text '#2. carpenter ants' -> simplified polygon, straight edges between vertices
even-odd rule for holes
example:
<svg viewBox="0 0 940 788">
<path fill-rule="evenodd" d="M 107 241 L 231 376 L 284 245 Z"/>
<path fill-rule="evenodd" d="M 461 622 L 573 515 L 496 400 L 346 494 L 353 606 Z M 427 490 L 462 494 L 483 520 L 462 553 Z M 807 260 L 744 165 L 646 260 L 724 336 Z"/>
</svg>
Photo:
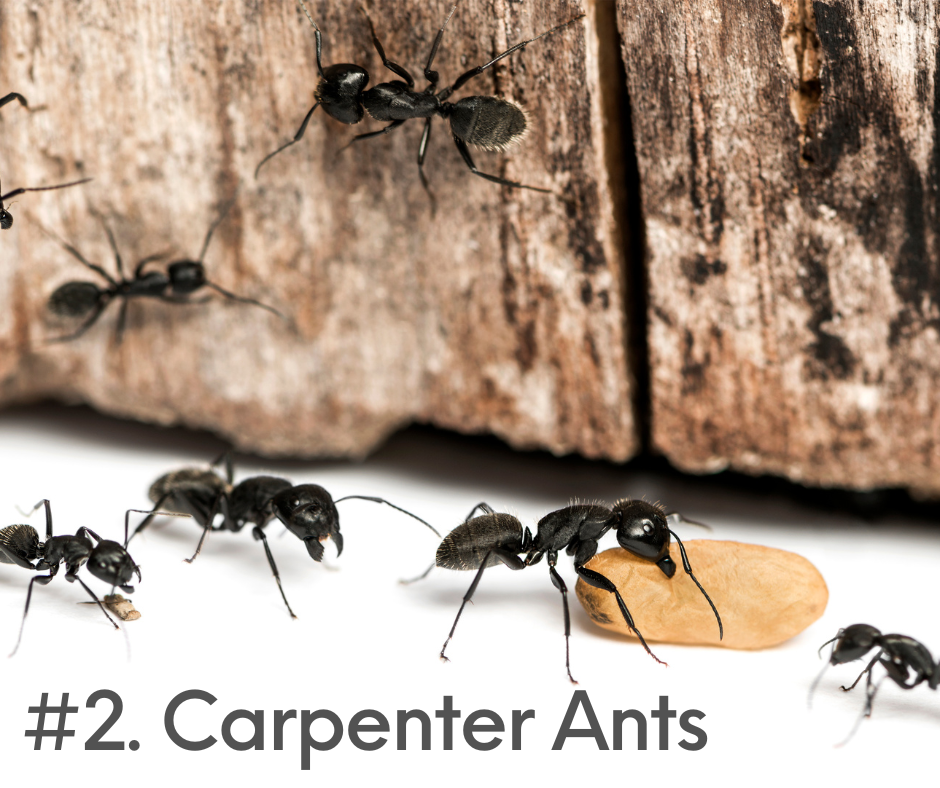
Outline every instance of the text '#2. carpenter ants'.
<svg viewBox="0 0 940 788">
<path fill-rule="evenodd" d="M 178 693 L 164 708 L 164 730 L 172 745 L 193 753 L 219 746 L 235 751 L 299 749 L 301 770 L 310 770 L 317 753 L 350 746 L 366 752 L 387 748 L 401 750 L 455 750 L 465 746 L 482 752 L 502 748 L 516 751 L 542 749 L 561 750 L 566 746 L 603 750 L 667 750 L 673 745 L 688 751 L 702 751 L 708 740 L 701 723 L 706 713 L 696 709 L 680 712 L 670 707 L 669 696 L 659 696 L 657 707 L 644 712 L 637 709 L 596 710 L 585 690 L 575 690 L 549 741 L 543 729 L 534 729 L 535 709 L 498 712 L 490 709 L 461 710 L 450 695 L 444 696 L 436 710 L 409 709 L 386 713 L 373 709 L 360 710 L 346 719 L 330 709 L 303 710 L 289 709 L 266 710 L 237 708 L 228 712 L 226 704 L 205 690 L 193 689 Z M 39 705 L 29 707 L 29 714 L 37 716 L 35 727 L 24 732 L 34 740 L 34 749 L 41 749 L 47 738 L 56 750 L 78 745 L 76 731 L 67 728 L 83 705 L 64 692 L 58 706 L 52 693 L 43 693 Z M 110 715 L 85 743 L 85 749 L 124 751 L 126 743 L 115 738 L 126 727 L 119 721 L 124 707 L 122 697 L 110 689 L 93 692 L 84 707 L 92 708 L 104 701 L 111 704 Z M 220 702 L 217 714 L 219 721 L 207 720 L 206 707 Z M 125 748 L 133 752 L 149 744 L 132 739 Z M 589 741 L 569 743 L 573 738 Z"/>
</svg>

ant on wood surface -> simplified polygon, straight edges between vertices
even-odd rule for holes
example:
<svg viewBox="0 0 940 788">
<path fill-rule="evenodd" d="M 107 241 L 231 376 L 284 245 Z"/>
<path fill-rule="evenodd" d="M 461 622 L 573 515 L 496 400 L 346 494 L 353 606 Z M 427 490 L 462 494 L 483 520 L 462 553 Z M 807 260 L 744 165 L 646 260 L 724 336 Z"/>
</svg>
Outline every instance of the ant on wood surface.
<svg viewBox="0 0 940 788">
<path fill-rule="evenodd" d="M 125 514 L 125 544 L 103 539 L 87 527 L 79 528 L 75 534 L 54 536 L 50 501 L 44 498 L 27 514 L 31 514 L 41 506 L 45 507 L 46 539 L 41 543 L 37 529 L 25 524 L 10 525 L 0 530 L 0 563 L 12 564 L 37 572 L 48 570 L 49 574 L 34 576 L 30 581 L 18 639 L 10 657 L 15 654 L 21 642 L 34 584 L 48 585 L 57 574 L 62 563 L 66 564 L 65 579 L 70 582 L 78 582 L 92 598 L 115 629 L 120 628 L 107 612 L 103 603 L 77 574 L 83 564 L 93 576 L 106 583 L 127 593 L 133 593 L 134 589 L 130 584 L 135 573 L 139 583 L 141 579 L 140 569 L 127 551 L 130 512 L 149 513 L 143 510 L 129 509 Z M 166 512 L 162 513 L 173 516 L 187 516 Z"/>
<path fill-rule="evenodd" d="M 722 637 L 723 626 L 717 609 L 693 573 L 684 546 L 669 525 L 696 524 L 675 513 L 667 514 L 661 507 L 639 499 L 623 499 L 610 508 L 597 504 L 573 504 L 550 513 L 539 521 L 535 536 L 512 515 L 496 512 L 485 502 L 474 507 L 462 524 L 448 534 L 438 548 L 435 562 L 417 580 L 424 578 L 434 566 L 455 570 L 478 570 L 466 594 L 439 656 L 446 661 L 445 651 L 453 635 L 466 603 L 471 600 L 486 568 L 501 563 L 516 571 L 538 563 L 545 555 L 552 583 L 562 595 L 566 644 L 566 669 L 571 683 L 576 683 L 570 671 L 570 620 L 566 585 L 556 570 L 558 553 L 562 550 L 574 558 L 575 571 L 587 584 L 614 594 L 624 620 L 653 659 L 664 665 L 652 652 L 638 629 L 616 585 L 602 574 L 585 566 L 597 553 L 599 539 L 612 529 L 616 529 L 617 540 L 622 548 L 657 565 L 668 578 L 673 578 L 677 568 L 669 553 L 670 537 L 674 537 L 679 547 L 684 570 L 692 579 L 712 608 Z"/>
<path fill-rule="evenodd" d="M 222 222 L 231 206 L 231 201 L 208 229 L 198 260 L 183 259 L 169 263 L 165 271 L 145 270 L 148 265 L 164 257 L 165 252 L 142 258 L 135 267 L 132 278 L 127 278 L 124 273 L 123 262 L 110 227 L 103 222 L 116 263 L 117 278 L 113 277 L 101 266 L 91 263 L 74 247 L 51 233 L 45 231 L 86 267 L 100 275 L 106 282 L 105 288 L 94 282 L 82 280 L 69 281 L 57 288 L 50 297 L 47 305 L 50 312 L 58 316 L 68 318 L 85 318 L 77 330 L 69 334 L 53 338 L 49 342 L 64 342 L 79 338 L 94 325 L 108 306 L 118 300 L 122 301 L 116 324 L 116 341 L 120 345 L 125 331 L 128 306 L 132 298 L 152 298 L 168 303 L 180 305 L 205 303 L 208 299 L 192 300 L 188 296 L 204 287 L 210 288 L 230 300 L 259 307 L 287 321 L 286 317 L 278 310 L 257 300 L 237 295 L 208 280 L 203 261 L 215 229 Z"/>
<path fill-rule="evenodd" d="M 940 662 L 935 663 L 931 654 L 924 644 L 908 636 L 899 634 L 884 634 L 873 626 L 865 624 L 854 624 L 838 631 L 837 635 L 820 646 L 819 653 L 830 643 L 834 643 L 829 660 L 811 686 L 809 699 L 811 703 L 812 695 L 825 670 L 831 665 L 845 664 L 862 658 L 873 649 L 878 649 L 874 656 L 851 685 L 839 687 L 844 691 L 850 691 L 866 676 L 866 699 L 863 712 L 842 744 L 848 742 L 857 730 L 863 719 L 871 716 L 874 698 L 881 682 L 873 683 L 872 672 L 875 665 L 879 664 L 886 670 L 886 676 L 903 689 L 911 689 L 923 683 L 935 691 L 940 683 Z"/>
<path fill-rule="evenodd" d="M 415 91 L 415 79 L 408 70 L 387 58 L 368 13 L 359 5 L 369 24 L 372 40 L 384 66 L 401 79 L 377 84 L 368 90 L 369 75 L 365 68 L 352 64 L 337 64 L 323 67 L 321 61 L 321 33 L 302 0 L 297 0 L 315 31 L 317 68 L 319 79 L 315 92 L 315 102 L 304 118 L 294 138 L 263 159 L 256 169 L 255 176 L 270 159 L 302 139 L 313 112 L 321 106 L 329 116 L 347 125 L 359 124 L 366 111 L 375 120 L 389 122 L 382 130 L 356 135 L 346 147 L 358 141 L 384 135 L 412 119 L 425 119 L 417 157 L 420 179 L 433 204 L 434 197 L 423 169 L 433 118 L 438 117 L 449 121 L 454 142 L 465 163 L 473 174 L 498 184 L 545 193 L 554 193 L 549 189 L 535 187 L 480 171 L 474 163 L 468 145 L 491 151 L 502 151 L 521 140 L 527 129 L 526 113 L 521 107 L 505 99 L 494 96 L 470 96 L 454 102 L 447 101 L 451 95 L 469 81 L 505 58 L 533 43 L 573 24 L 583 18 L 581 14 L 535 37 L 516 44 L 486 63 L 466 71 L 450 86 L 438 91 L 439 73 L 431 69 L 446 27 L 460 2 L 454 4 L 433 42 L 423 73 L 429 84 L 423 91 Z"/>
<path fill-rule="evenodd" d="M 131 539 L 148 526 L 161 507 L 172 506 L 191 515 L 202 528 L 203 532 L 193 556 L 185 560 L 191 564 L 199 554 L 209 531 L 239 532 L 250 523 L 252 536 L 262 542 L 266 556 L 284 602 L 292 618 L 297 618 L 287 601 L 264 528 L 276 517 L 293 535 L 302 541 L 310 557 L 317 562 L 322 561 L 325 551 L 324 543 L 331 539 L 337 548 L 337 557 L 342 553 L 344 542 L 340 529 L 339 515 L 335 504 L 354 499 L 384 504 L 411 517 L 426 526 L 439 538 L 437 530 L 423 519 L 384 499 L 370 496 L 350 495 L 334 500 L 328 491 L 316 484 L 293 485 L 288 479 L 264 475 L 253 476 L 233 485 L 234 471 L 230 455 L 226 453 L 212 464 L 225 463 L 225 478 L 211 470 L 202 468 L 186 468 L 168 473 L 156 480 L 150 488 L 149 496 L 156 510 L 141 522 L 132 534 Z"/>
</svg>

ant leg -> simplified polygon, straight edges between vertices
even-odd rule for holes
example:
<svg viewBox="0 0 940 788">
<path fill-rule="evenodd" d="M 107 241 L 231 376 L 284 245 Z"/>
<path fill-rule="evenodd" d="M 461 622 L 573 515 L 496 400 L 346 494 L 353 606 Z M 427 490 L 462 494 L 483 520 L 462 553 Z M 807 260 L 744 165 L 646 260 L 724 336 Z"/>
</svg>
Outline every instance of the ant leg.
<svg viewBox="0 0 940 788">
<path fill-rule="evenodd" d="M 352 495 L 335 500 L 334 503 L 352 499 L 358 499 L 387 505 L 394 509 L 407 515 L 427 526 L 434 534 L 440 538 L 440 533 L 430 524 L 426 521 L 410 512 L 382 498 L 366 496 Z"/>
<path fill-rule="evenodd" d="M 422 580 L 428 576 L 432 569 L 436 566 L 436 562 L 430 564 L 428 568 L 420 575 L 414 578 L 408 579 L 402 579 L 398 582 L 403 585 L 407 585 Z M 0 550 L 2 550 L 1 546 Z"/>
<path fill-rule="evenodd" d="M 149 263 L 163 259 L 169 256 L 173 251 L 168 249 L 163 251 L 150 255 L 140 260 L 135 267 L 134 272 L 134 279 L 138 279 L 143 275 L 143 270 Z"/>
<path fill-rule="evenodd" d="M 563 580 L 556 570 L 557 553 L 550 553 L 548 560 L 548 565 L 551 579 L 554 586 L 561 592 L 563 603 L 565 633 L 566 649 L 566 668 L 569 679 L 573 684 L 579 684 L 573 677 L 570 670 L 570 616 L 567 595 L 567 587 Z"/>
<path fill-rule="evenodd" d="M 432 214 L 436 212 L 436 200 L 434 195 L 430 188 L 429 183 L 423 168 L 432 125 L 432 117 L 427 117 L 419 146 L 417 164 L 418 162 L 420 180 L 432 204 Z"/>
<path fill-rule="evenodd" d="M 375 137 L 383 135 L 400 126 L 406 121 L 402 120 L 396 120 L 391 123 L 380 130 L 373 132 L 365 133 L 354 136 L 344 147 L 340 149 L 339 153 L 341 153 L 357 141 Z"/>
<path fill-rule="evenodd" d="M 865 674 L 869 674 L 869 684 L 870 680 L 871 671 L 874 665 L 880 658 L 884 651 L 879 651 L 866 667 L 859 675 L 853 683 L 849 686 L 839 686 L 844 691 L 851 691 L 858 683 Z"/>
<path fill-rule="evenodd" d="M 40 229 L 48 236 L 57 242 L 68 252 L 86 267 L 102 276 L 110 285 L 116 286 L 117 282 L 104 268 L 88 261 L 77 249 L 50 230 L 40 224 Z"/>
<path fill-rule="evenodd" d="M 49 499 L 42 499 L 27 512 L 21 512 L 24 516 L 29 517 L 41 506 L 45 506 L 46 535 L 46 539 L 52 538 L 53 534 L 53 528 L 51 510 L 51 505 Z"/>
<path fill-rule="evenodd" d="M 95 594 L 84 582 L 83 580 L 73 573 L 67 573 L 66 578 L 70 582 L 74 580 L 79 582 L 81 585 L 97 604 L 108 620 L 116 630 L 120 628 L 114 621 L 108 613 L 103 603 Z"/>
<path fill-rule="evenodd" d="M 280 577 L 272 554 L 270 550 L 266 536 L 261 528 L 256 526 L 252 529 L 252 533 L 255 539 L 259 539 L 262 541 L 267 558 L 283 600 L 290 614 L 292 619 L 296 619 L 297 617 L 292 610 L 287 600 L 282 586 Z"/>
<path fill-rule="evenodd" d="M 373 43 L 385 67 L 407 82 L 409 89 L 413 89 L 415 84 L 413 77 L 405 68 L 387 59 L 385 51 L 378 38 L 372 21 L 366 9 L 362 5 L 358 5 L 359 9 L 366 18 L 369 25 Z"/>
<path fill-rule="evenodd" d="M 120 307 L 116 324 L 115 335 L 116 344 L 119 345 L 122 343 L 126 326 L 126 319 L 129 301 L 126 297 Z"/>
<path fill-rule="evenodd" d="M 272 158 L 284 150 L 302 139 L 309 121 L 320 103 L 318 100 L 306 115 L 298 131 L 293 139 L 280 147 L 272 153 L 267 156 L 260 162 L 255 171 L 256 180 L 262 166 Z M 319 30 L 317 36 L 317 45 L 318 67 L 319 69 L 319 59 L 320 41 Z"/>
<path fill-rule="evenodd" d="M 445 100 L 468 81 L 515 52 L 526 47 L 526 46 L 569 26 L 586 16 L 582 14 L 564 23 L 556 26 L 531 39 L 518 43 L 497 56 L 487 63 L 469 70 L 460 76 L 454 84 L 439 94 L 440 100 Z"/>
<path fill-rule="evenodd" d="M 485 173 L 479 170 L 474 163 L 472 157 L 465 141 L 454 135 L 454 141 L 465 162 L 473 174 L 477 175 L 492 182 L 499 184 L 516 188 L 521 188 L 548 194 L 556 194 L 552 190 L 548 189 L 531 186 Z"/>
<path fill-rule="evenodd" d="M 209 512 L 199 541 L 196 549 L 192 557 L 183 560 L 190 565 L 200 553 L 208 533 L 212 530 L 216 530 L 213 525 L 216 515 L 221 511 L 222 503 L 225 497 L 224 493 L 220 493 L 216 498 Z"/>
<path fill-rule="evenodd" d="M 9 656 L 13 658 L 19 647 L 22 639 L 25 622 L 28 612 L 34 583 L 38 582 L 42 585 L 47 585 L 54 577 L 58 569 L 58 565 L 51 567 L 49 575 L 35 576 L 30 581 L 22 620 L 19 635 L 15 646 Z"/>
<path fill-rule="evenodd" d="M 590 585 L 614 594 L 621 613 L 628 626 L 640 641 L 647 653 L 659 664 L 668 665 L 664 661 L 660 660 L 650 649 L 642 635 L 636 627 L 633 619 L 623 599 L 614 583 L 604 576 L 597 572 L 586 568 L 576 560 L 575 565 L 575 572 Z"/>
<path fill-rule="evenodd" d="M 667 529 L 671 535 L 675 538 L 680 550 L 684 571 L 691 578 L 708 602 L 717 620 L 719 626 L 720 640 L 723 639 L 723 625 L 716 607 L 707 593 L 700 583 L 695 577 L 693 573 L 684 546 L 676 534 L 671 530 Z"/>
<path fill-rule="evenodd" d="M 481 511 L 485 515 L 494 514 L 494 510 L 486 502 L 480 502 L 470 512 L 465 519 L 464 522 L 465 523 L 472 519 L 477 511 Z"/>
<path fill-rule="evenodd" d="M 112 230 L 102 216 L 101 220 L 109 240 L 110 245 L 115 257 L 115 261 L 118 274 L 122 281 L 124 280 L 123 262 L 114 237 Z"/>
<path fill-rule="evenodd" d="M 46 341 L 51 344 L 70 341 L 79 338 L 91 328 L 97 321 L 112 299 L 108 298 L 97 305 L 92 313 L 81 325 L 75 332 L 65 335 L 52 338 Z"/>
<path fill-rule="evenodd" d="M 525 563 L 514 554 L 501 548 L 493 548 L 486 553 L 470 587 L 464 596 L 453 625 L 440 653 L 441 661 L 449 661 L 444 652 L 453 637 L 458 623 L 466 603 L 471 600 L 491 557 L 495 557 L 511 569 L 515 571 L 525 568 Z"/>
<path fill-rule="evenodd" d="M 0 108 L 14 100 L 17 100 L 25 108 L 29 108 L 28 102 L 24 96 L 16 92 L 12 92 L 0 98 Z"/>
</svg>

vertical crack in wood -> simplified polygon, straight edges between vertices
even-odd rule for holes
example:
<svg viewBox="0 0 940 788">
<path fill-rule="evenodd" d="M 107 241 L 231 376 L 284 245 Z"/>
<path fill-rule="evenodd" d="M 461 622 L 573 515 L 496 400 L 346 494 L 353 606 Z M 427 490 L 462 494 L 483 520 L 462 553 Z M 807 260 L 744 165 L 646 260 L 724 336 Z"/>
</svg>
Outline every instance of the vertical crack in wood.
<svg viewBox="0 0 940 788">
<path fill-rule="evenodd" d="M 601 108 L 604 123 L 606 166 L 616 226 L 620 231 L 619 245 L 624 251 L 621 281 L 621 299 L 623 304 L 626 366 L 633 378 L 633 416 L 640 454 L 648 454 L 651 444 L 651 390 L 647 312 L 648 276 L 640 178 L 632 125 L 630 99 L 624 62 L 624 44 L 618 22 L 617 4 L 606 0 L 591 0 L 588 10 L 593 10 L 600 72 Z"/>
<path fill-rule="evenodd" d="M 785 0 L 782 4 L 786 21 L 781 32 L 781 41 L 784 57 L 793 81 L 790 96 L 790 109 L 802 132 L 800 140 L 801 152 L 807 140 L 809 119 L 818 109 L 822 100 L 822 89 L 820 74 L 822 49 L 816 30 L 816 20 L 813 0 Z"/>
</svg>

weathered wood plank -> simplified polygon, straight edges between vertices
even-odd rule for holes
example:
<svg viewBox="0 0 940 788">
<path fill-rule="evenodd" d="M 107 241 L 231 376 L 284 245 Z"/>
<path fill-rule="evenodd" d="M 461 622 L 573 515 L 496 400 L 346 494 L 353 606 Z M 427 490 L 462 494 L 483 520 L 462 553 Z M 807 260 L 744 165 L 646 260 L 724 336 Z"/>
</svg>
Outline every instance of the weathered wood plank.
<svg viewBox="0 0 940 788">
<path fill-rule="evenodd" d="M 278 455 L 362 455 L 397 426 L 416 420 L 469 432 L 490 431 L 517 445 L 624 460 L 637 448 L 623 319 L 622 245 L 608 182 L 593 3 L 588 19 L 503 61 L 457 94 L 496 93 L 527 106 L 531 130 L 523 144 L 505 155 L 475 154 L 481 169 L 564 193 L 565 199 L 499 187 L 470 174 L 438 120 L 425 165 L 439 205 L 434 215 L 415 166 L 421 122 L 343 151 L 354 133 L 380 128 L 374 120 L 354 128 L 315 114 L 303 141 L 269 163 L 256 181 L 252 173 L 261 158 L 292 136 L 310 105 L 315 84 L 314 33 L 292 0 L 139 0 L 54 3 L 44 0 L 5 0 L 0 11 L 0 82 L 47 109 L 30 114 L 8 105 L 0 116 L 0 177 L 9 185 L 49 183 L 83 174 L 96 178 L 88 187 L 24 198 L 14 207 L 17 223 L 0 241 L 0 402 L 50 397 L 87 402 L 108 413 L 215 430 L 241 447 Z M 112 266 L 107 241 L 93 210 L 107 216 L 127 261 L 173 246 L 181 257 L 196 255 L 207 228 L 237 189 L 238 199 L 205 258 L 209 275 L 222 286 L 288 311 L 299 326 L 295 336 L 261 310 L 217 301 L 198 308 L 134 302 L 124 344 L 113 344 L 114 308 L 79 342 L 47 345 L 64 327 L 48 321 L 43 303 L 57 286 L 86 272 L 39 229 L 40 222 L 76 245 L 91 260 Z M 581 12 L 582 1 L 464 0 L 451 21 L 435 65 L 447 85 L 468 68 Z M 420 75 L 435 35 L 451 7 L 449 0 L 386 0 L 370 10 L 389 57 Z M 382 68 L 355 3 L 309 2 L 323 34 L 325 63 L 354 62 L 367 67 L 374 83 L 395 78 Z"/>
<path fill-rule="evenodd" d="M 940 493 L 940 222 L 940 35 L 940 5 L 934 0 L 896 0 L 874 3 L 857 0 L 705 0 L 618 2 L 640 171 L 648 257 L 653 446 L 682 468 L 702 472 L 729 467 L 754 473 L 774 473 L 810 483 L 860 488 L 901 485 L 932 496 Z"/>
</svg>

